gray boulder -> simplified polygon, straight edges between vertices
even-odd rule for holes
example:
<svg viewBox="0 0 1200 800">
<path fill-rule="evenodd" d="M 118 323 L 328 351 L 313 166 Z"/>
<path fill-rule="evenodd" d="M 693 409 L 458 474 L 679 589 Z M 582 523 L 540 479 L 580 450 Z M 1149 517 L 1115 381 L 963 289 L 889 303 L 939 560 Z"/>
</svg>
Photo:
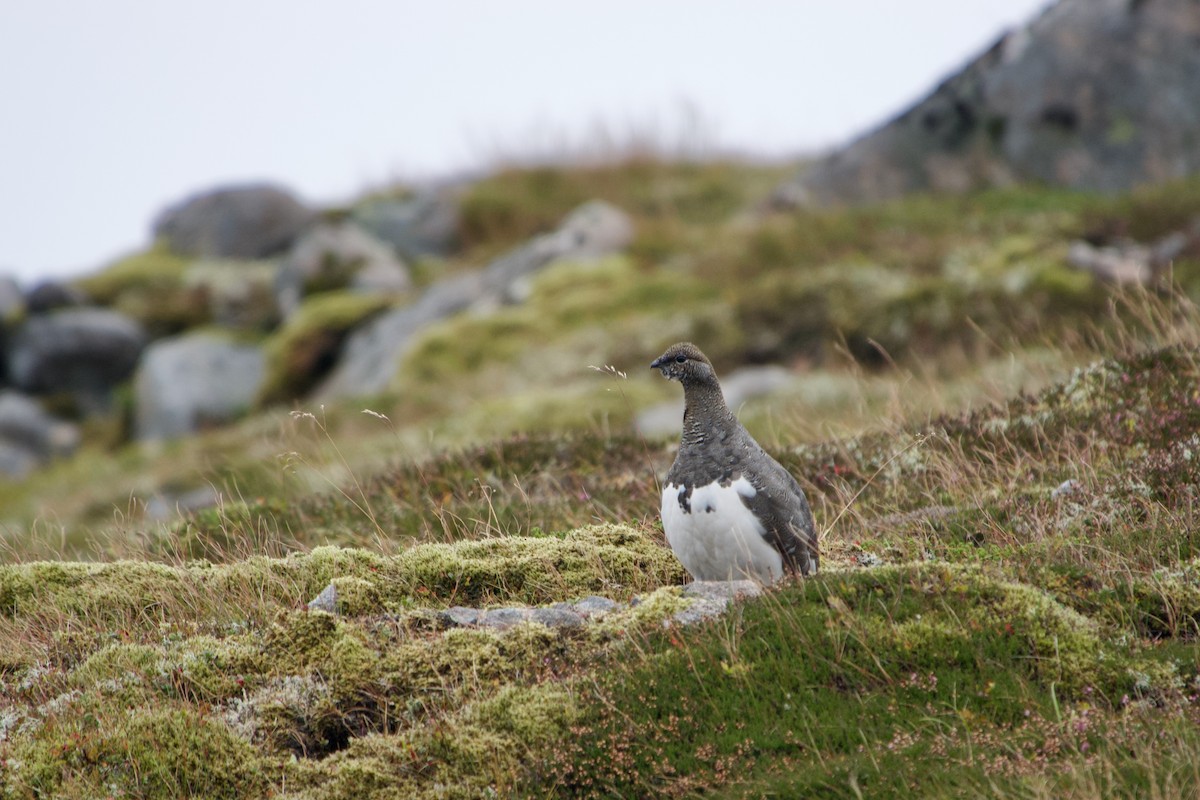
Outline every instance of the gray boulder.
<svg viewBox="0 0 1200 800">
<path fill-rule="evenodd" d="M 111 388 L 131 374 L 146 341 L 143 329 L 137 322 L 117 312 L 94 308 L 64 309 L 30 317 L 16 331 L 9 349 L 9 369 L 11 381 L 21 390 L 33 393 L 65 392 L 73 394 L 85 411 L 98 411 L 107 408 Z"/>
<path fill-rule="evenodd" d="M 265 258 L 285 251 L 314 219 L 314 212 L 285 189 L 273 185 L 260 184 L 215 189 L 193 196 L 164 211 L 153 225 L 154 237 L 165 239 L 173 251 L 186 256 L 214 258 L 255 259 Z"/>
<path fill-rule="evenodd" d="M 317 224 L 302 236 L 285 257 L 276 276 L 275 287 L 276 304 L 285 318 L 298 308 L 304 296 L 311 292 L 348 287 L 363 292 L 395 293 L 405 291 L 411 287 L 410 271 L 389 246 L 349 220 Z"/>
<path fill-rule="evenodd" d="M 218 506 L 222 499 L 220 494 L 211 484 L 191 489 L 175 489 L 161 488 L 147 499 L 144 514 L 145 518 L 152 521 L 163 522 L 176 518 L 182 514 L 186 514 Z"/>
<path fill-rule="evenodd" d="M 84 305 L 88 302 L 88 298 L 81 290 L 66 283 L 53 280 L 40 281 L 24 295 L 23 303 L 27 311 L 32 314 L 43 313 L 61 308 L 75 307 Z"/>
<path fill-rule="evenodd" d="M 167 439 L 188 434 L 206 426 L 228 422 L 241 414 L 252 405 L 265 376 L 265 356 L 258 346 L 233 343 L 213 334 L 197 333 L 156 342 L 147 349 L 136 376 L 134 385 L 136 402 L 135 433 L 139 440 Z"/>
<path fill-rule="evenodd" d="M 238 344 L 208 333 L 191 333 L 185 336 L 161 340 L 147 347 L 133 385 L 137 408 L 134 430 L 139 440 L 170 439 L 235 419 L 252 405 L 265 376 L 266 360 L 261 349 L 251 344 Z"/>
<path fill-rule="evenodd" d="M 762 594 L 764 588 L 753 580 L 735 580 L 733 581 L 697 581 L 686 585 L 682 591 L 683 597 L 693 600 L 689 607 L 673 615 L 672 619 L 675 623 L 683 625 L 692 625 L 723 615 L 732 602 L 745 598 L 756 597 Z"/>
<path fill-rule="evenodd" d="M 411 197 L 399 199 L 385 198 L 368 200 L 352 209 L 351 218 L 361 227 L 405 256 L 414 257 L 426 255 L 447 256 L 458 247 L 459 214 L 457 201 L 450 192 L 431 190 L 421 192 Z"/>
<path fill-rule="evenodd" d="M 416 302 L 375 317 L 350 335 L 344 344 L 339 362 L 313 394 L 315 400 L 326 401 L 336 398 L 377 394 L 387 389 L 394 377 L 403 357 L 413 346 L 417 334 L 427 326 L 470 307 L 482 297 L 483 288 L 480 273 L 466 273 L 437 283 L 427 289 Z"/>
<path fill-rule="evenodd" d="M 76 449 L 80 440 L 80 430 L 74 425 L 51 416 L 34 400 L 15 391 L 0 391 L 0 473 L 8 477 L 21 478 L 37 467 L 54 458 L 68 455 Z"/>
<path fill-rule="evenodd" d="M 279 313 L 275 303 L 274 287 L 280 266 L 277 260 L 198 259 L 187 266 L 184 280 L 188 290 L 206 299 L 208 312 L 213 323 L 221 327 L 259 331 L 273 327 L 279 321 Z"/>
<path fill-rule="evenodd" d="M 958 191 L 1021 181 L 1112 192 L 1192 174 L 1200 169 L 1200 52 L 1195 43 L 1200 30 L 1200 5 L 1193 0 L 1061 0 L 1026 25 L 1005 35 L 984 53 L 898 117 L 813 164 L 779 189 L 774 200 L 783 205 L 874 202 L 921 190 Z"/>
</svg>

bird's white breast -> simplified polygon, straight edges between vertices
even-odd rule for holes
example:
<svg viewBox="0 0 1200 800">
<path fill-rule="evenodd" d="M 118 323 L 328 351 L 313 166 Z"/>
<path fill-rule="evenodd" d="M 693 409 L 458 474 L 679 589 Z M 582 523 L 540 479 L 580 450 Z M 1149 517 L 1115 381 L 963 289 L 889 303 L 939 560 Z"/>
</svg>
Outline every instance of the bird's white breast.
<svg viewBox="0 0 1200 800">
<path fill-rule="evenodd" d="M 667 540 L 676 556 L 696 580 L 732 580 L 749 578 L 766 583 L 775 581 L 783 575 L 782 555 L 764 539 L 765 529 L 742 500 L 755 496 L 756 490 L 743 476 L 724 487 L 718 482 L 693 488 L 685 508 L 680 496 L 687 488 L 670 483 L 664 488 L 662 498 L 662 519 Z"/>
</svg>

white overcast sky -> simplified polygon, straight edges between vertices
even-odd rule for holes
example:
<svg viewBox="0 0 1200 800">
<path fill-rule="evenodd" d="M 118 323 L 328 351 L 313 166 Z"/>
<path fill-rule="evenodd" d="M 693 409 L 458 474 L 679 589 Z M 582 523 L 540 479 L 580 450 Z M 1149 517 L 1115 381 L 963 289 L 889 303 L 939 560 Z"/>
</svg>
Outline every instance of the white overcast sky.
<svg viewBox="0 0 1200 800">
<path fill-rule="evenodd" d="M 87 272 L 147 242 L 150 221 L 165 204 L 220 183 L 266 179 L 285 184 L 313 203 L 333 202 L 393 180 L 426 178 L 493 164 L 497 158 L 563 151 L 565 143 L 594 142 L 598 126 L 620 141 L 633 131 L 665 142 L 699 137 L 720 149 L 772 156 L 795 155 L 838 143 L 898 112 L 1012 26 L 1030 19 L 1048 0 L 740 0 L 722 3 L 705 0 L 424 0 L 308 2 L 304 0 L 103 0 L 0 0 L 0 271 L 29 284 L 42 278 Z"/>
</svg>

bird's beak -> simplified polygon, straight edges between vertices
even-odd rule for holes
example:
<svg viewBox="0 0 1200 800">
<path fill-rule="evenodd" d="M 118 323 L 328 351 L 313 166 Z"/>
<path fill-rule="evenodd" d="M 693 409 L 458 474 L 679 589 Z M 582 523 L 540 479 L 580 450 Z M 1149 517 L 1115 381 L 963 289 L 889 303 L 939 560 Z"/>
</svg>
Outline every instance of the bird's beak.
<svg viewBox="0 0 1200 800">
<path fill-rule="evenodd" d="M 661 357 L 659 357 L 650 364 L 650 368 L 654 369 L 658 369 L 662 367 L 663 361 Z"/>
</svg>

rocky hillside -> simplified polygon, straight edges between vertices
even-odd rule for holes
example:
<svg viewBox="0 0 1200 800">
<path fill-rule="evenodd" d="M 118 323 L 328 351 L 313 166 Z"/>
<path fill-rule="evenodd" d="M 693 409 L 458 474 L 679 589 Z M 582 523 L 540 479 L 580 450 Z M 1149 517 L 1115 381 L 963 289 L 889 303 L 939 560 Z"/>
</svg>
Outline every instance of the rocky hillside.
<svg viewBox="0 0 1200 800">
<path fill-rule="evenodd" d="M 732 400 L 778 431 L 775 410 L 800 404 L 787 423 L 811 439 L 834 425 L 851 431 L 919 372 L 928 412 L 1039 384 L 1099 352 L 1136 321 L 1139 298 L 1200 295 L 1200 183 L 1186 181 L 1115 198 L 1019 188 L 953 197 L 920 196 L 860 210 L 752 213 L 785 168 L 631 160 L 610 165 L 507 170 L 457 187 L 369 195 L 342 209 L 310 209 L 279 187 L 243 187 L 205 192 L 163 213 L 148 247 L 67 285 L 47 284 L 16 294 L 5 323 L 8 386 L 0 400 L 0 515 L 10 538 L 25 552 L 108 553 L 146 526 L 171 525 L 178 515 L 264 496 L 293 501 L 402 454 L 413 456 L 515 433 L 634 428 L 651 438 L 671 432 L 678 421 L 678 395 L 649 377 L 645 365 L 671 340 L 696 339 L 717 362 Z M 301 528 L 292 541 L 319 544 L 323 535 Z M 865 403 L 858 374 L 875 375 Z M 1031 348 L 1043 354 L 1014 362 L 1010 354 Z"/>
<path fill-rule="evenodd" d="M 875 202 L 922 190 L 961 192 L 973 188 L 1033 182 L 1077 189 L 1115 192 L 1190 175 L 1200 169 L 1200 55 L 1195 44 L 1200 34 L 1200 6 L 1190 0 L 1058 0 L 1036 19 L 1002 37 L 992 47 L 894 119 L 808 167 L 778 189 L 776 200 L 785 203 Z"/>
<path fill-rule="evenodd" d="M 0 491 L 6 564 L 0 566 L 0 790 L 6 796 L 392 797 L 831 796 L 1195 796 L 1200 612 L 1197 539 L 1200 248 L 1195 237 L 1200 185 L 1193 180 L 1114 197 L 1025 188 L 912 198 L 861 209 L 747 214 L 782 176 L 782 168 L 632 160 L 602 167 L 505 170 L 433 200 L 401 193 L 317 211 L 270 187 L 207 193 L 165 214 L 152 246 L 71 285 L 27 291 L 8 321 L 10 382 L 35 374 L 14 397 L 45 438 L 9 436 L 18 447 L 59 447 Z M 657 524 L 658 486 L 673 456 L 678 391 L 645 368 L 667 341 L 704 341 L 745 421 L 806 487 L 822 537 L 822 575 L 772 588 L 688 586 Z M 439 256 L 368 232 L 366 207 L 452 211 L 454 236 Z M 193 212 L 245 214 L 249 192 L 280 212 L 252 215 L 251 232 L 295 212 L 290 244 L 253 249 L 231 224 L 180 239 Z M 127 341 L 125 361 L 102 362 L 101 344 Z M 311 252 L 315 269 L 313 281 L 291 279 Z M 344 400 L 337 387 L 375 381 Z M 148 417 L 174 424 L 150 437 Z M 149 415 L 178 401 L 188 413 Z"/>
</svg>

